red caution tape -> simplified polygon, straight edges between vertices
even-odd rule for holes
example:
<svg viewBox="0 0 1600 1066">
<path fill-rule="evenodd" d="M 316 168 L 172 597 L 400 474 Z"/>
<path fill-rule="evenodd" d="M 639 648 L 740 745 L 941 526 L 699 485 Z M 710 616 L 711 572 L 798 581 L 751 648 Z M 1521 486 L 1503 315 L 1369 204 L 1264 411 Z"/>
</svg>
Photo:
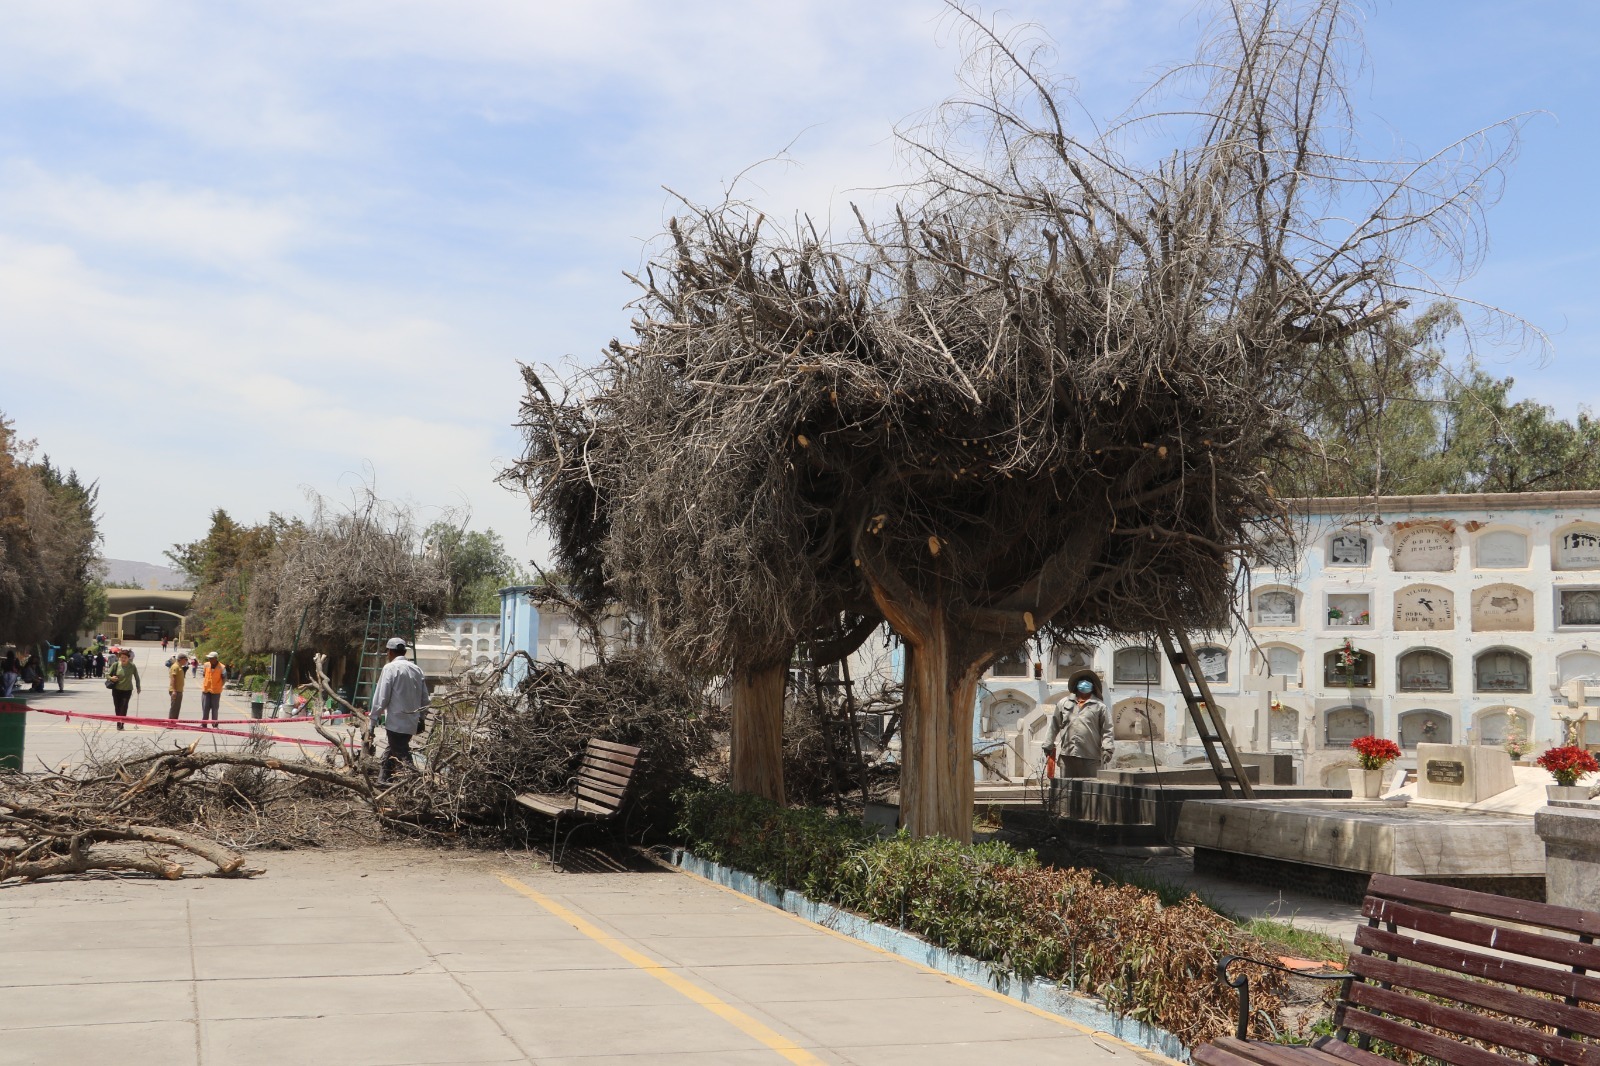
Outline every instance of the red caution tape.
<svg viewBox="0 0 1600 1066">
<path fill-rule="evenodd" d="M 25 710 L 62 717 L 68 720 L 75 718 L 142 727 L 203 732 L 207 734 L 252 738 L 261 738 L 279 742 L 313 746 L 334 747 L 334 743 L 320 739 L 298 738 L 252 730 L 247 732 L 214 727 L 199 721 L 178 719 L 126 717 L 28 706 Z M 278 718 L 277 722 L 290 721 Z M 253 724 L 257 720 L 245 720 Z M 307 718 L 300 721 L 311 721 Z"/>
</svg>

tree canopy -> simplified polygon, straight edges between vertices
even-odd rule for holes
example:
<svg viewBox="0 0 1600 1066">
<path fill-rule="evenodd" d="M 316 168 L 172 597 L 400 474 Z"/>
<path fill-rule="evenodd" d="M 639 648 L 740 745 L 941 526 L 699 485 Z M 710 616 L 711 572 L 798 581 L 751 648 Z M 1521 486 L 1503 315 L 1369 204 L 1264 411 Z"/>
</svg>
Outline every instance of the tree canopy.
<svg viewBox="0 0 1600 1066">
<path fill-rule="evenodd" d="M 497 613 L 499 609 L 499 589 L 518 581 L 519 567 L 507 551 L 499 534 L 493 530 L 477 531 L 468 530 L 442 519 L 431 524 L 421 533 L 425 551 L 437 554 L 444 563 L 449 582 L 447 609 L 448 613 L 469 614 Z"/>
<path fill-rule="evenodd" d="M 75 645 L 79 631 L 102 620 L 105 602 L 99 584 L 102 574 L 99 552 L 98 485 L 84 482 L 75 471 L 56 468 L 47 456 L 33 462 L 33 443 L 18 439 L 12 423 L 0 414 L 0 640 L 26 645 L 47 641 L 64 646 Z"/>
<path fill-rule="evenodd" d="M 744 203 L 685 208 L 642 277 L 633 339 L 612 342 L 598 371 L 556 400 L 531 371 L 523 422 L 530 446 L 516 473 L 556 537 L 562 565 L 592 568 L 688 662 L 727 669 L 781 657 L 831 617 L 882 615 L 906 644 L 902 811 L 913 833 L 971 834 L 971 719 L 977 676 L 998 656 L 1038 633 L 1064 639 L 1223 625 L 1233 604 L 1240 561 L 1286 513 L 1274 484 L 1316 452 L 1314 392 L 1331 354 L 1361 360 L 1433 275 L 1474 260 L 1480 208 L 1510 150 L 1486 136 L 1481 152 L 1385 162 L 1353 150 L 1343 82 L 1360 59 L 1345 4 L 1335 0 L 1257 0 L 1222 5 L 1193 63 L 1160 79 L 1118 122 L 1071 124 L 1078 103 L 1037 46 L 957 8 L 968 31 L 967 90 L 906 139 L 924 174 L 885 221 L 867 221 L 854 241 L 829 240 L 804 221 L 787 231 Z"/>
</svg>

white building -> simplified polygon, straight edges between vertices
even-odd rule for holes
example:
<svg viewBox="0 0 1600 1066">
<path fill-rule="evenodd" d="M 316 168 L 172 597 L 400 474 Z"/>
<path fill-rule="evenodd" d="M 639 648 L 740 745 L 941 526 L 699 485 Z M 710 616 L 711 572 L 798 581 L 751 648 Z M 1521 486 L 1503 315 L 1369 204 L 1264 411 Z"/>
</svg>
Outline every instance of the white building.
<svg viewBox="0 0 1600 1066">
<path fill-rule="evenodd" d="M 491 614 L 457 614 L 446 616 L 440 627 L 454 644 L 457 650 L 456 663 L 459 670 L 488 665 L 498 661 L 500 654 L 501 621 L 499 616 Z"/>
<path fill-rule="evenodd" d="M 1589 747 L 1600 749 L 1600 690 L 1580 706 L 1569 706 L 1561 687 L 1576 678 L 1600 678 L 1600 491 L 1301 500 L 1296 568 L 1284 573 L 1266 567 L 1252 572 L 1247 625 L 1214 640 L 1194 635 L 1201 666 L 1242 750 L 1295 753 L 1304 783 L 1338 782 L 1343 769 L 1355 764 L 1349 741 L 1372 732 L 1395 740 L 1409 753 L 1419 741 L 1502 744 L 1512 732 L 1531 739 L 1534 752 L 1562 742 L 1571 719 Z M 1067 696 L 1066 679 L 1081 667 L 1100 673 L 1116 723 L 1116 764 L 1181 763 L 1203 758 L 1169 664 L 1153 646 L 1030 648 L 995 665 L 980 688 L 977 731 L 1006 747 L 1007 777 L 1037 774 L 1049 710 Z M 1284 679 L 1286 690 L 1270 695 L 1252 689 L 1246 677 L 1270 674 Z"/>
</svg>

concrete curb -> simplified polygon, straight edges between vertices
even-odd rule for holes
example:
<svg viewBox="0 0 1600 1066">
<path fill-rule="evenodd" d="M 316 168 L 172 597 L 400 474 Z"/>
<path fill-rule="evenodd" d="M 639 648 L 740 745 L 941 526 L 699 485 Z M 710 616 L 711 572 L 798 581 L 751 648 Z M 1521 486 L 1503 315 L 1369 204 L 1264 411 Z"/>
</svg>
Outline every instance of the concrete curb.
<svg viewBox="0 0 1600 1066">
<path fill-rule="evenodd" d="M 1112 1036 L 1127 1043 L 1187 1063 L 1190 1056 L 1176 1036 L 1164 1030 L 1130 1018 L 1115 1016 L 1101 1001 L 1071 992 L 1043 978 L 1024 980 L 1009 974 L 996 974 L 987 963 L 937 947 L 908 932 L 878 923 L 827 904 L 815 902 L 792 890 L 781 889 L 747 874 L 700 858 L 683 849 L 673 849 L 673 863 L 687 871 L 769 905 L 927 967 L 994 990 L 1007 997 Z"/>
</svg>

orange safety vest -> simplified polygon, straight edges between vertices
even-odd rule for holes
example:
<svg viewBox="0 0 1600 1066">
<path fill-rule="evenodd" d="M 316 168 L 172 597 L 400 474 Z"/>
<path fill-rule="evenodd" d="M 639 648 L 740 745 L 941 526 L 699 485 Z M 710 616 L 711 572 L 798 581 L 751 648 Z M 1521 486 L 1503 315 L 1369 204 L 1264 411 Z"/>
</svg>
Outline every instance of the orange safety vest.
<svg viewBox="0 0 1600 1066">
<path fill-rule="evenodd" d="M 224 683 L 224 672 L 221 664 L 207 664 L 204 669 L 202 683 L 202 693 L 219 694 L 223 691 Z"/>
</svg>

